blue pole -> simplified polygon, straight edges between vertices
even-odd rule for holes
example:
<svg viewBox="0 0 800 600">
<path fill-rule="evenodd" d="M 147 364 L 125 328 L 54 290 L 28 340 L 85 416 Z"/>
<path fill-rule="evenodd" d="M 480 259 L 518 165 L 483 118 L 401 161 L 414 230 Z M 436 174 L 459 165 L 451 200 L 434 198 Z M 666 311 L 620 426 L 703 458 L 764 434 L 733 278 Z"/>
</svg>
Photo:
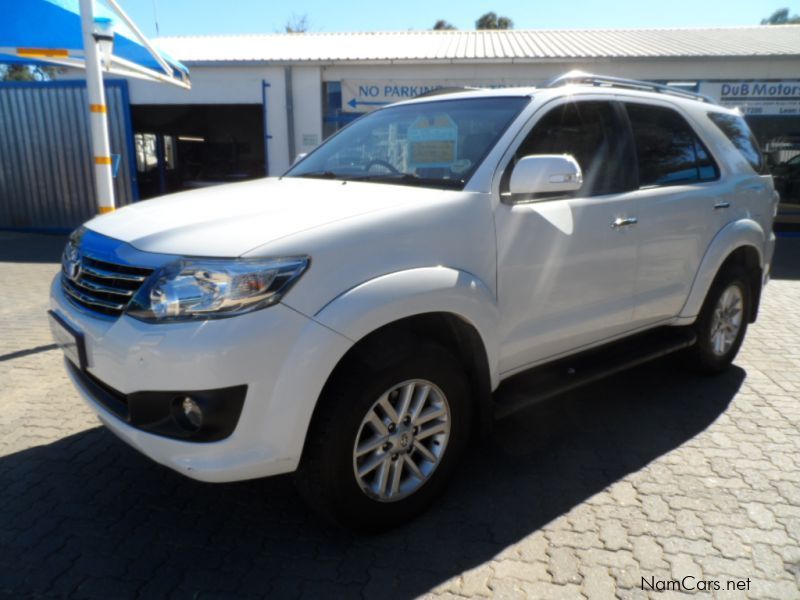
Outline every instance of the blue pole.
<svg viewBox="0 0 800 600">
<path fill-rule="evenodd" d="M 268 142 L 272 137 L 268 132 L 268 115 L 267 92 L 267 88 L 271 86 L 266 80 L 262 80 L 262 95 L 263 117 L 264 150 L 264 163 L 265 175 L 269 177 L 269 151 Z"/>
</svg>

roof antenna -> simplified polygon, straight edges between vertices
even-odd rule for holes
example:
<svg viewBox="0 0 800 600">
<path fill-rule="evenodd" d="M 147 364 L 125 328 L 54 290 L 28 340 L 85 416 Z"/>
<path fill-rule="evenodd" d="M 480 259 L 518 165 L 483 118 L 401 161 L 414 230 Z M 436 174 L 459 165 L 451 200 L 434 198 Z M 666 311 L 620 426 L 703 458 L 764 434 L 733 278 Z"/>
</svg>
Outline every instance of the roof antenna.
<svg viewBox="0 0 800 600">
<path fill-rule="evenodd" d="M 158 20 L 157 1 L 158 0 L 153 0 L 154 21 L 155 23 L 156 37 L 160 37 L 160 33 Z"/>
</svg>

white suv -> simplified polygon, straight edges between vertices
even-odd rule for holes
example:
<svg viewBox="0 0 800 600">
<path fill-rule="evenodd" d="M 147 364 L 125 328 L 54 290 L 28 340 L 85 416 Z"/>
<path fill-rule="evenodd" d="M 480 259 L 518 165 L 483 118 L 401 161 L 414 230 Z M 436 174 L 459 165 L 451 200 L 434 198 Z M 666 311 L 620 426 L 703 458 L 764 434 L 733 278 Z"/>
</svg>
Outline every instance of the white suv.
<svg viewBox="0 0 800 600">
<path fill-rule="evenodd" d="M 624 367 L 679 349 L 693 368 L 716 373 L 731 364 L 756 313 L 775 243 L 771 228 L 778 199 L 759 150 L 741 115 L 697 96 L 648 83 L 571 73 L 541 88 L 460 91 L 423 97 L 375 111 L 343 129 L 280 177 L 187 192 L 136 204 L 88 222 L 71 236 L 51 292 L 51 323 L 72 380 L 95 413 L 116 435 L 156 461 L 190 477 L 215 483 L 296 472 L 299 490 L 312 504 L 342 524 L 365 530 L 390 527 L 419 513 L 442 491 L 470 437 L 486 430 L 492 419 Z M 525 371 L 529 384 L 521 394 L 512 376 Z"/>
</svg>

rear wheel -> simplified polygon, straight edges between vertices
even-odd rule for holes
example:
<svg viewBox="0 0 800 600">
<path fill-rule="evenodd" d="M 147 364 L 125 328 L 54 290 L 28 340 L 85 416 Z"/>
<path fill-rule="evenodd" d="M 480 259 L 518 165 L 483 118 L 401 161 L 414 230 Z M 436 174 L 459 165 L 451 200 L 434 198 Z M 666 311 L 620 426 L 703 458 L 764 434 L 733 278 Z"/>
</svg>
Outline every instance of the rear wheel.
<svg viewBox="0 0 800 600">
<path fill-rule="evenodd" d="M 337 374 L 322 396 L 308 433 L 303 459 L 296 475 L 297 486 L 301 494 L 319 511 L 340 524 L 357 530 L 374 531 L 388 529 L 412 518 L 427 508 L 443 490 L 468 439 L 471 415 L 469 393 L 463 368 L 448 351 L 437 345 L 422 343 L 383 366 L 371 368 L 356 362 Z"/>
<path fill-rule="evenodd" d="M 746 273 L 738 268 L 731 268 L 720 273 L 710 289 L 695 326 L 698 342 L 684 354 L 685 364 L 691 369 L 702 373 L 713 374 L 719 373 L 727 369 L 737 355 L 746 334 L 752 299 L 752 294 Z"/>
</svg>

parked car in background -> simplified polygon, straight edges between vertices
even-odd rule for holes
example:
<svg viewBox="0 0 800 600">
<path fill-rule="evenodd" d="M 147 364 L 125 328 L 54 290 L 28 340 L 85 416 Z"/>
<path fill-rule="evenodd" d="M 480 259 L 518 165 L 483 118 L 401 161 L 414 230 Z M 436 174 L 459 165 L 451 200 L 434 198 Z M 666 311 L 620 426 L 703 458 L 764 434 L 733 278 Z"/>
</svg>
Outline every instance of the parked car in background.
<svg viewBox="0 0 800 600">
<path fill-rule="evenodd" d="M 337 133 L 280 177 L 191 191 L 133 205 L 88 222 L 71 236 L 51 292 L 51 323 L 74 385 L 111 431 L 154 460 L 196 480 L 223 482 L 294 472 L 302 495 L 324 514 L 353 529 L 376 530 L 394 526 L 422 512 L 443 491 L 464 448 L 497 417 L 511 414 L 536 400 L 670 352 L 680 352 L 693 369 L 714 374 L 730 366 L 756 313 L 775 244 L 772 228 L 777 199 L 762 156 L 741 115 L 691 94 L 652 84 L 573 73 L 540 88 L 477 90 L 428 96 L 375 111 Z M 503 388 L 519 373 L 543 375 L 526 394 L 504 395 Z"/>
<path fill-rule="evenodd" d="M 800 204 L 800 153 L 785 161 L 777 164 L 772 169 L 775 187 L 781 196 L 781 200 L 789 203 Z"/>
</svg>

